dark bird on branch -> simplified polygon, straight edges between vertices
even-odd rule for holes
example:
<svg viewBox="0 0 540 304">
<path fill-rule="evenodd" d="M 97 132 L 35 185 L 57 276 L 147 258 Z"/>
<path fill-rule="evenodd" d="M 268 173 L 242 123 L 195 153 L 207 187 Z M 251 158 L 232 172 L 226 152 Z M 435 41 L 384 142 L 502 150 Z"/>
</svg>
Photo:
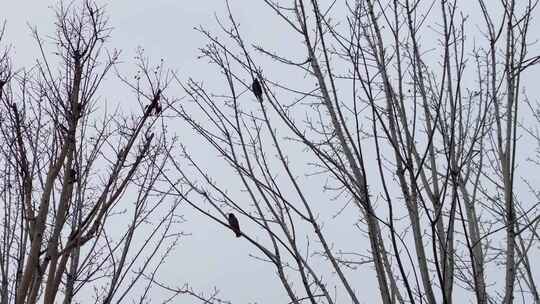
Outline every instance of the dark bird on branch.
<svg viewBox="0 0 540 304">
<path fill-rule="evenodd" d="M 254 94 L 259 101 L 262 101 L 262 97 L 263 91 L 262 93 L 262 88 L 258 80 L 258 79 L 255 78 L 252 85 L 252 89 Z"/>
<path fill-rule="evenodd" d="M 78 177 L 77 178 L 78 172 L 74 169 L 73 168 L 69 170 L 69 183 L 74 183 L 76 182 Z"/>
<path fill-rule="evenodd" d="M 241 237 L 242 235 L 242 233 L 241 233 L 238 219 L 236 218 L 234 214 L 230 213 L 228 215 L 228 220 L 230 228 L 232 229 L 236 236 L 237 237 Z"/>
<path fill-rule="evenodd" d="M 145 109 L 149 112 L 150 115 L 152 111 L 155 110 L 155 113 L 158 114 L 161 112 L 161 106 L 159 103 L 161 95 L 161 89 L 158 89 L 152 100 L 151 104 L 150 104 L 149 108 Z"/>
</svg>

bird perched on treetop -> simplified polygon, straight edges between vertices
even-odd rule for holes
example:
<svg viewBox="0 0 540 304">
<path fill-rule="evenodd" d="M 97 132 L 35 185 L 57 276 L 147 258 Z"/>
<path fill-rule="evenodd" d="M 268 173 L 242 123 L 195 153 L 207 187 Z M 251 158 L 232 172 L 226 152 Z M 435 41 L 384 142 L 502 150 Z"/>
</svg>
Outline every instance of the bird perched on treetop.
<svg viewBox="0 0 540 304">
<path fill-rule="evenodd" d="M 254 94 L 259 101 L 262 101 L 262 94 L 263 94 L 261 86 L 257 78 L 255 78 L 252 85 L 252 89 Z"/>
<path fill-rule="evenodd" d="M 161 92 L 163 92 L 159 88 L 154 96 L 152 101 L 150 105 L 150 109 L 147 110 L 151 112 L 153 110 L 155 110 L 156 114 L 160 114 L 159 113 L 161 110 L 161 106 L 159 103 Z"/>
<path fill-rule="evenodd" d="M 237 238 L 242 236 L 242 233 L 241 233 L 238 219 L 236 218 L 234 214 L 230 213 L 228 215 L 228 220 L 230 228 L 233 230 Z"/>
</svg>

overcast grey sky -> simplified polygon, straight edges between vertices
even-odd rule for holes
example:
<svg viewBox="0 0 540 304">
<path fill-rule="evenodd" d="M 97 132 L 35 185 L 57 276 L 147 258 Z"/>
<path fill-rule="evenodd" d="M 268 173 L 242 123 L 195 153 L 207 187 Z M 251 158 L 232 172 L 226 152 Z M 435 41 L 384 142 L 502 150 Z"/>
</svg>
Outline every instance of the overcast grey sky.
<svg viewBox="0 0 540 304">
<path fill-rule="evenodd" d="M 107 13 L 110 17 L 110 24 L 114 29 L 108 47 L 123 50 L 124 73 L 132 73 L 134 68 L 130 66 L 135 49 L 140 45 L 154 62 L 164 57 L 167 67 L 176 69 L 183 81 L 191 77 L 197 80 L 204 80 L 207 86 L 219 90 L 224 88 L 222 77 L 203 60 L 196 60 L 199 50 L 206 42 L 203 36 L 192 28 L 202 25 L 219 35 L 215 16 L 226 17 L 225 2 L 220 0 L 157 0 L 153 1 L 131 0 L 98 1 L 105 4 Z M 249 257 L 255 250 L 246 242 L 236 240 L 232 234 L 186 207 L 182 212 L 186 217 L 187 223 L 180 229 L 192 235 L 183 239 L 174 255 L 163 270 L 163 279 L 181 286 L 189 282 L 197 291 L 210 291 L 215 287 L 221 290 L 220 296 L 235 303 L 287 303 L 287 298 L 275 275 L 273 267 Z M 38 49 L 29 32 L 28 25 L 36 26 L 42 35 L 52 33 L 54 16 L 50 7 L 57 2 L 46 0 L 26 0 L 14 1 L 2 0 L 0 18 L 7 18 L 7 41 L 13 43 L 16 67 L 31 66 L 39 54 Z M 286 49 L 291 45 L 299 45 L 298 37 L 292 37 L 272 12 L 265 7 L 263 1 L 231 0 L 232 10 L 241 27 L 245 40 L 252 42 L 257 41 L 264 45 L 285 51 L 301 59 L 303 55 L 295 49 Z M 330 235 L 335 235 L 336 244 L 347 250 L 360 250 L 367 248 L 367 243 L 358 243 L 340 232 L 341 227 L 347 227 L 347 231 L 353 231 L 354 216 L 345 214 L 338 218 L 341 225 L 328 225 L 326 232 Z M 126 87 L 118 89 L 119 82 L 111 74 L 100 95 L 109 102 L 129 105 L 131 95 Z M 375 279 L 365 280 L 362 271 L 351 275 L 356 289 L 373 291 L 376 287 Z M 476 24 L 480 19 L 474 1 L 461 1 L 462 9 L 471 12 L 471 23 Z M 330 201 L 330 197 L 321 197 L 321 204 L 328 204 L 328 214 L 323 216 L 329 220 L 342 206 Z M 529 79 L 525 79 L 526 84 L 540 79 L 540 73 L 536 70 Z M 533 96 L 537 96 L 540 88 L 536 85 L 527 90 Z M 540 28 L 537 20 L 533 33 L 540 39 Z M 372 303 L 369 298 L 361 296 L 362 303 Z M 265 72 L 271 72 L 272 66 L 264 65 Z M 342 6 L 344 1 L 337 0 L 337 6 Z M 189 303 L 193 300 L 179 299 L 184 303 Z M 536 20 L 540 19 L 540 13 L 536 11 Z M 363 271 L 372 271 L 367 267 Z"/>
<path fill-rule="evenodd" d="M 176 69 L 183 80 L 189 77 L 204 81 L 208 86 L 223 88 L 222 78 L 205 61 L 196 59 L 206 41 L 194 28 L 202 25 L 218 34 L 215 16 L 225 17 L 225 2 L 217 0 L 187 1 L 163 0 L 149 1 L 115 0 L 97 2 L 105 5 L 110 24 L 114 29 L 108 47 L 122 50 L 123 72 L 127 74 L 134 72 L 132 59 L 138 46 L 143 47 L 150 59 L 156 61 L 164 57 L 167 67 Z M 192 235 L 182 240 L 178 249 L 163 270 L 161 279 L 179 287 L 188 282 L 196 291 L 211 292 L 215 287 L 221 290 L 219 296 L 237 303 L 283 303 L 286 298 L 281 286 L 275 278 L 274 269 L 247 256 L 254 250 L 246 243 L 238 240 L 222 227 L 209 222 L 191 209 L 182 210 L 188 222 L 180 229 Z M 58 2 L 48 1 L 2 1 L 1 18 L 7 18 L 6 40 L 13 44 L 13 56 L 16 67 L 31 66 L 39 56 L 39 50 L 29 31 L 29 26 L 36 26 L 41 35 L 52 34 L 54 29 L 54 12 L 50 9 Z M 236 16 L 244 25 L 241 30 L 250 39 L 264 37 L 264 43 L 283 44 L 287 43 L 284 37 L 276 34 L 279 25 L 269 21 L 274 17 L 267 14 L 255 16 L 251 13 L 265 7 L 256 1 L 230 1 Z M 111 74 L 103 84 L 100 96 L 110 104 L 120 104 L 125 107 L 134 102 L 133 95 L 126 87 L 119 88 L 119 81 Z M 190 303 L 194 299 L 180 298 L 185 303 Z"/>
</svg>

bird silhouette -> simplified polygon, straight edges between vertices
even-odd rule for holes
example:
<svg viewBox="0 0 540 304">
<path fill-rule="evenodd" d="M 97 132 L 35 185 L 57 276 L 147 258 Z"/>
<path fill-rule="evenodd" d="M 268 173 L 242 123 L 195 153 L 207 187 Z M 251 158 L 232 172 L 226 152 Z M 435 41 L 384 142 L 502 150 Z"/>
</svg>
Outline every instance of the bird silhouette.
<svg viewBox="0 0 540 304">
<path fill-rule="evenodd" d="M 76 182 L 78 177 L 77 176 L 78 174 L 76 170 L 72 168 L 69 171 L 69 183 L 74 183 Z"/>
<path fill-rule="evenodd" d="M 241 233 L 238 219 L 236 218 L 234 214 L 230 213 L 228 215 L 228 222 L 230 227 L 233 231 L 235 233 L 236 237 L 241 237 L 242 235 L 242 233 Z"/>
<path fill-rule="evenodd" d="M 154 110 L 157 116 L 161 111 L 161 106 L 159 103 L 161 95 L 161 89 L 158 89 L 155 95 L 154 96 L 149 108 L 145 109 L 150 113 L 147 114 L 151 115 L 152 110 Z"/>
<path fill-rule="evenodd" d="M 257 78 L 255 78 L 252 84 L 252 89 L 254 94 L 259 101 L 262 101 L 262 97 L 263 91 L 262 93 L 262 88 Z"/>
</svg>

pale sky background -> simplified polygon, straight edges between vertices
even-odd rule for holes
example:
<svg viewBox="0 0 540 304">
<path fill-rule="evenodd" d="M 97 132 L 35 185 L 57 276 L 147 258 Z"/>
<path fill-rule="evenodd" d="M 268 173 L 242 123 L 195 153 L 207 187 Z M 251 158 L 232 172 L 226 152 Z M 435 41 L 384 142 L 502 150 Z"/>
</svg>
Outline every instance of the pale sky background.
<svg viewBox="0 0 540 304">
<path fill-rule="evenodd" d="M 221 75 L 217 75 L 216 70 L 203 60 L 197 60 L 199 49 L 207 43 L 203 36 L 192 28 L 202 25 L 217 35 L 222 37 L 214 17 L 226 18 L 225 2 L 221 0 L 176 1 L 170 0 L 142 1 L 138 0 L 98 1 L 106 4 L 106 10 L 113 28 L 112 37 L 108 45 L 123 51 L 123 72 L 128 74 L 133 71 L 131 64 L 135 49 L 140 46 L 146 50 L 146 54 L 155 62 L 164 57 L 167 67 L 176 69 L 183 81 L 191 77 L 196 80 L 203 80 L 210 89 L 222 90 L 224 86 Z M 187 208 L 181 210 L 187 221 L 180 229 L 192 235 L 183 239 L 160 279 L 181 287 L 186 281 L 197 291 L 210 291 L 215 287 L 221 290 L 219 296 L 235 303 L 288 303 L 287 298 L 273 268 L 248 256 L 257 252 L 243 240 L 236 240 L 229 231 Z M 48 0 L 38 1 L 21 0 L 17 1 L 0 0 L 0 18 L 7 18 L 7 40 L 13 44 L 15 67 L 31 66 L 39 54 L 27 25 L 36 26 L 42 35 L 52 33 L 54 16 L 50 7 L 57 2 Z M 303 50 L 290 49 L 290 45 L 299 45 L 298 37 L 292 37 L 286 28 L 262 1 L 244 0 L 230 0 L 233 12 L 240 24 L 243 38 L 250 43 L 256 42 L 298 57 L 302 61 Z M 337 227 L 332 225 L 325 227 L 327 234 L 336 236 L 336 243 L 346 250 L 359 250 L 368 248 L 368 243 L 360 244 L 354 240 L 357 236 L 352 216 L 344 215 L 338 219 L 352 235 L 352 240 Z M 132 96 L 127 88 L 118 86 L 118 82 L 112 73 L 104 84 L 101 95 L 107 102 L 128 105 Z M 362 290 L 373 291 L 376 286 L 375 279 L 369 267 L 364 266 L 359 273 L 348 272 L 361 300 L 365 303 L 375 303 L 362 295 Z M 477 9 L 476 1 L 461 1 L 461 8 L 471 13 L 471 24 L 482 24 L 482 19 L 470 9 Z M 328 204 L 327 220 L 342 206 L 323 197 L 321 204 Z M 536 83 L 540 78 L 538 67 L 524 83 Z M 526 89 L 531 96 L 538 96 L 540 89 L 538 85 Z M 540 28 L 536 20 L 531 35 L 540 38 Z M 265 73 L 272 73 L 272 66 L 261 60 Z M 178 303 L 196 303 L 193 299 L 179 297 Z M 197 153 L 215 155 L 213 151 L 209 152 L 203 147 Z M 337 11 L 344 1 L 337 0 Z M 540 20 L 540 14 L 537 9 L 535 19 Z M 341 302 L 349 303 L 342 295 Z"/>
</svg>

